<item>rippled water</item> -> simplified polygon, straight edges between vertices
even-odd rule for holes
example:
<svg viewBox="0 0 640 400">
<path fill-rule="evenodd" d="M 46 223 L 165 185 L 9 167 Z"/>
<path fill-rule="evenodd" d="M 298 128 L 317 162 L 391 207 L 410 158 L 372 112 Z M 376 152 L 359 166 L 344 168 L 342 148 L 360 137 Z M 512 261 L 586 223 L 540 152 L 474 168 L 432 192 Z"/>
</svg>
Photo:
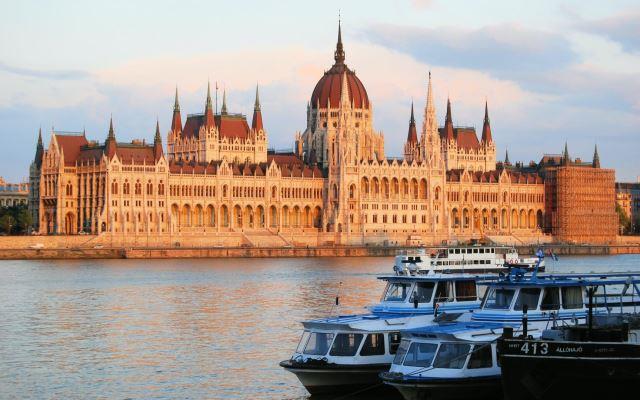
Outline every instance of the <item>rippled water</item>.
<svg viewBox="0 0 640 400">
<path fill-rule="evenodd" d="M 0 261 L 0 398 L 191 398 L 234 399 L 241 398 L 306 399 L 307 393 L 294 376 L 278 367 L 278 362 L 289 357 L 299 339 L 300 320 L 329 315 L 339 290 L 341 299 L 340 314 L 355 312 L 379 298 L 383 286 L 374 276 L 391 271 L 392 258 L 299 258 L 284 259 L 44 261 Z M 640 270 L 640 256 L 566 257 L 548 267 L 554 270 Z"/>
</svg>

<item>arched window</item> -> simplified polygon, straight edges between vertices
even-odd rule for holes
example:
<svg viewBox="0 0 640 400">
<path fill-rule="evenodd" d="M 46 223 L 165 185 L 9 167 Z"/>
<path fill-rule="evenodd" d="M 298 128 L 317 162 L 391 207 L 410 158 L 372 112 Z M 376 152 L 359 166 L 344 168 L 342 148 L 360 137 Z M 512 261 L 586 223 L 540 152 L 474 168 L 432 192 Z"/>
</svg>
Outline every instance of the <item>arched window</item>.
<svg viewBox="0 0 640 400">
<path fill-rule="evenodd" d="M 125 180 L 124 184 L 123 185 L 123 194 L 127 195 L 130 194 L 130 185 L 128 181 L 129 180 Z"/>
<path fill-rule="evenodd" d="M 159 183 L 158 188 L 158 194 L 160 195 L 164 195 L 164 193 L 165 187 L 163 182 L 162 179 Z"/>
<path fill-rule="evenodd" d="M 141 195 L 142 193 L 142 186 L 139 180 L 137 180 L 135 184 L 135 195 Z"/>
<path fill-rule="evenodd" d="M 112 184 L 111 189 L 112 194 L 118 194 L 118 184 L 116 180 L 113 180 Z"/>
<path fill-rule="evenodd" d="M 152 185 L 151 180 L 149 180 L 147 184 L 147 195 L 153 195 L 153 183 Z"/>
</svg>

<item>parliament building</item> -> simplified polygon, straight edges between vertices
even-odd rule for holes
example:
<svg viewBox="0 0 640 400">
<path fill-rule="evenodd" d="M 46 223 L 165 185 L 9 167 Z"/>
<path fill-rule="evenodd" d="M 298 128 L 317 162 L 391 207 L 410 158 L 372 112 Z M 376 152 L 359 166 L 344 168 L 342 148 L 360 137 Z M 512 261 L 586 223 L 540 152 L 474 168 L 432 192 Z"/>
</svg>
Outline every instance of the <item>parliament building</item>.
<svg viewBox="0 0 640 400">
<path fill-rule="evenodd" d="M 389 158 L 385 153 L 385 138 L 373 125 L 373 106 L 363 83 L 347 65 L 339 27 L 334 62 L 314 87 L 306 111 L 306 128 L 295 136 L 294 152 L 270 151 L 257 87 L 251 122 L 245 115 L 228 112 L 225 94 L 220 112 L 213 110 L 210 89 L 206 94 L 203 113 L 187 115 L 184 123 L 176 89 L 171 127 L 166 136 L 166 149 L 157 123 L 153 141 L 117 142 L 117 130 L 111 120 L 104 143 L 87 139 L 86 134 L 53 131 L 46 149 L 40 132 L 35 157 L 30 169 L 29 206 L 34 218 L 34 228 L 42 234 L 94 234 L 129 242 L 145 236 L 147 243 L 272 246 L 311 245 L 437 244 L 489 237 L 548 238 L 582 219 L 562 219 L 580 199 L 559 194 L 559 182 L 567 181 L 567 174 L 557 172 L 570 167 L 579 171 L 589 168 L 588 175 L 567 182 L 599 181 L 606 191 L 612 170 L 601 170 L 599 164 L 578 165 L 567 157 L 542 163 L 536 168 L 518 168 L 507 161 L 496 163 L 496 148 L 486 103 L 480 135 L 473 127 L 454 126 L 451 102 L 447 101 L 443 126 L 439 126 L 430 75 L 427 83 L 424 107 L 417 120 L 412 103 L 402 158 Z M 601 208 L 600 224 L 614 216 L 615 193 L 609 205 L 605 194 L 589 207 Z M 605 242 L 613 240 L 610 234 L 595 233 L 594 241 Z M 563 240 L 591 241 L 591 236 L 564 236 Z"/>
</svg>

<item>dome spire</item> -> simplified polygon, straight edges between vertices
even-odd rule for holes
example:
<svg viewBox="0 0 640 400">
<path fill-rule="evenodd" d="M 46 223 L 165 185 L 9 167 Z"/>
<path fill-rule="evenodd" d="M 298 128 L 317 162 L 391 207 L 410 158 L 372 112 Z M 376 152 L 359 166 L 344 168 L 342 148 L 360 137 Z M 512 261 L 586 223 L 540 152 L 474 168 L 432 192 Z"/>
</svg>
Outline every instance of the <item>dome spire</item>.
<svg viewBox="0 0 640 400">
<path fill-rule="evenodd" d="M 341 35 L 341 21 L 339 16 L 339 18 L 338 39 L 335 52 L 334 55 L 335 64 L 340 65 L 344 64 L 345 56 Z"/>
</svg>

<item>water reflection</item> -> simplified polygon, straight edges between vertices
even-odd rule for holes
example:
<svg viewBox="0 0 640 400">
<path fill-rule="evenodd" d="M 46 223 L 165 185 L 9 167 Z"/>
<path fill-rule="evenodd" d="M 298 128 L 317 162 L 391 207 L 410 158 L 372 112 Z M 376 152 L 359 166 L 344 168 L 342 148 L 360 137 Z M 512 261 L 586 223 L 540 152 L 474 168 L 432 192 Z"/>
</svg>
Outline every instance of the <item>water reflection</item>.
<svg viewBox="0 0 640 400">
<path fill-rule="evenodd" d="M 391 272 L 391 258 L 324 258 L 311 259 L 149 260 L 62 261 L 56 262 L 0 261 L 0 383 L 3 398 L 238 398 L 307 399 L 307 394 L 295 377 L 277 366 L 278 361 L 288 358 L 300 339 L 299 321 L 334 314 L 361 312 L 362 307 L 379 299 L 384 284 L 375 278 L 375 274 Z M 638 256 L 564 258 L 552 268 L 565 271 L 572 266 L 582 266 L 588 270 L 609 269 L 626 270 L 636 268 Z M 340 293 L 340 307 L 335 307 L 335 296 Z M 359 398 L 374 398 L 369 392 Z"/>
</svg>

